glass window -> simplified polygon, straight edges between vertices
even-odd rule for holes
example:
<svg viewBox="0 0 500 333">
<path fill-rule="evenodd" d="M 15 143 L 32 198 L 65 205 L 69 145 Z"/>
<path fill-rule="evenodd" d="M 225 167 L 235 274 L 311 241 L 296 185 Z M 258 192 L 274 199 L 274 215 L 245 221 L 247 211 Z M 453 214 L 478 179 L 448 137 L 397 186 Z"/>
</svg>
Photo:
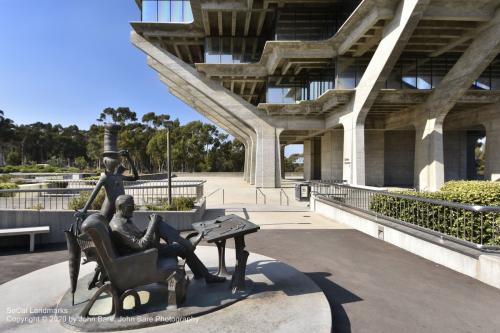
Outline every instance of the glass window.
<svg viewBox="0 0 500 333">
<path fill-rule="evenodd" d="M 142 21 L 147 22 L 154 22 L 158 21 L 157 11 L 158 9 L 157 5 L 157 1 L 145 0 L 142 3 Z"/>
<path fill-rule="evenodd" d="M 171 10 L 170 1 L 159 1 L 158 4 L 158 22 L 170 22 L 171 20 Z"/>
<path fill-rule="evenodd" d="M 432 58 L 424 58 L 422 59 L 418 59 L 417 64 L 417 88 L 420 89 L 432 89 Z"/>
<path fill-rule="evenodd" d="M 170 22 L 183 22 L 183 2 L 185 1 L 179 0 L 172 0 L 170 1 L 171 15 Z"/>
<path fill-rule="evenodd" d="M 142 5 L 142 21 L 149 22 L 193 22 L 193 17 L 190 5 L 189 0 L 143 0 Z"/>
<path fill-rule="evenodd" d="M 193 22 L 193 16 L 190 4 L 190 1 L 184 1 L 183 4 L 183 22 Z"/>
<path fill-rule="evenodd" d="M 213 38 L 206 38 L 205 45 L 205 62 L 208 63 L 219 63 L 221 62 L 220 57 L 220 40 L 217 36 Z"/>
</svg>

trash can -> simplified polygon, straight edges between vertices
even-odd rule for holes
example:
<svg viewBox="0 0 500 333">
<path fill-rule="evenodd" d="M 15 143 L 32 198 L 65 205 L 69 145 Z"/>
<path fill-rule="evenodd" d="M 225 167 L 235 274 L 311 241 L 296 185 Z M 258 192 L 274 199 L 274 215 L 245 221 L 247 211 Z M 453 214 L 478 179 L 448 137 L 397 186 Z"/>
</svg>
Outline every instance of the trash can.
<svg viewBox="0 0 500 333">
<path fill-rule="evenodd" d="M 311 187 L 309 183 L 300 183 L 295 185 L 295 199 L 298 201 L 309 201 L 310 197 Z"/>
</svg>

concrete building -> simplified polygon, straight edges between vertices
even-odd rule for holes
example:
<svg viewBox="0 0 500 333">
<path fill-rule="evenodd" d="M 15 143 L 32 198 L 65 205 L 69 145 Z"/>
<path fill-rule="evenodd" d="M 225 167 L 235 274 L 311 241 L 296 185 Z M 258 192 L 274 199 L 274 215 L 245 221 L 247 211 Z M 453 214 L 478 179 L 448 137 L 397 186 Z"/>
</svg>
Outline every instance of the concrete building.
<svg viewBox="0 0 500 333">
<path fill-rule="evenodd" d="M 245 144 L 245 180 L 259 187 L 280 187 L 284 146 L 295 143 L 304 144 L 304 175 L 306 179 L 345 180 L 354 185 L 389 186 L 410 186 L 425 190 L 436 190 L 448 179 L 500 179 L 500 0 L 492 0 L 227 0 L 135 0 L 142 11 L 142 21 L 133 23 L 132 42 L 148 56 L 148 65 L 155 69 L 173 94 Z M 476 145 L 486 137 L 484 170 L 478 172 Z"/>
</svg>

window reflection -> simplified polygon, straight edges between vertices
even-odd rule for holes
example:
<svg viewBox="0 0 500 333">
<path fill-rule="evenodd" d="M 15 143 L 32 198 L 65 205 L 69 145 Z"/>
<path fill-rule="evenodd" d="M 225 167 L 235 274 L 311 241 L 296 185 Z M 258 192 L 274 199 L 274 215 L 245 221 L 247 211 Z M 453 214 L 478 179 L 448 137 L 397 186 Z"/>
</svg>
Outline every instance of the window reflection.
<svg viewBox="0 0 500 333">
<path fill-rule="evenodd" d="M 278 18 L 276 23 L 275 40 L 323 40 L 332 37 L 342 25 L 360 2 L 361 1 L 351 1 L 349 2 L 342 2 L 310 4 L 306 6 L 299 4 L 287 4 L 279 10 Z"/>
<path fill-rule="evenodd" d="M 306 100 L 314 100 L 318 98 L 328 90 L 335 88 L 335 76 L 332 74 L 328 74 L 324 75 L 318 75 L 296 76 L 291 75 L 277 76 L 270 76 L 268 79 L 266 99 L 266 103 L 287 104 L 294 103 Z M 333 71 L 333 68 L 328 68 L 327 71 L 329 70 Z"/>
<path fill-rule="evenodd" d="M 142 0 L 142 22 L 193 22 L 193 16 L 189 0 Z"/>
<path fill-rule="evenodd" d="M 247 37 L 207 37 L 205 40 L 205 63 L 233 64 L 246 63 L 253 63 L 258 62 L 265 44 L 265 38 Z"/>
</svg>

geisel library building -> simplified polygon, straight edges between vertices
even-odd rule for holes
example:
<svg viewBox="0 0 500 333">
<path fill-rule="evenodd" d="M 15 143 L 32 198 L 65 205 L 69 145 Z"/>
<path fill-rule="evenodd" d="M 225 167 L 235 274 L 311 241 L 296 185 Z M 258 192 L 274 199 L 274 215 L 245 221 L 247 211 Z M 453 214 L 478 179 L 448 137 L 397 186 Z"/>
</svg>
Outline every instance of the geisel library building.
<svg viewBox="0 0 500 333">
<path fill-rule="evenodd" d="M 142 11 L 142 20 L 133 24 L 132 42 L 148 56 L 148 64 L 156 71 L 172 93 L 242 142 L 245 147 L 245 180 L 259 187 L 279 187 L 283 176 L 284 146 L 304 144 L 304 179 L 344 180 L 353 185 L 382 186 L 407 186 L 430 191 L 438 189 L 445 181 L 453 179 L 500 179 L 500 0 L 366 0 L 362 1 L 334 0 L 240 0 L 137 1 Z M 482 175 L 477 172 L 475 146 L 485 138 L 485 167 Z"/>
</svg>

